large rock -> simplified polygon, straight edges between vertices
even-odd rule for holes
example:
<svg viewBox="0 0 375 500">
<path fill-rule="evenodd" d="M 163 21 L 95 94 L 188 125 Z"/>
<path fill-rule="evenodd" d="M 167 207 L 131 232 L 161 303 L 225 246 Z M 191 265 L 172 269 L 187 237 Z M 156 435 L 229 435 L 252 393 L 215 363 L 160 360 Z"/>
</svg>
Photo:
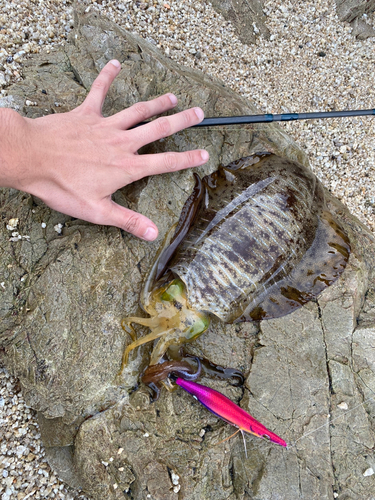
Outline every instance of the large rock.
<svg viewBox="0 0 375 500">
<path fill-rule="evenodd" d="M 336 0 L 336 10 L 339 17 L 341 21 L 351 22 L 356 19 L 360 19 L 363 15 L 375 11 L 375 0 Z"/>
<path fill-rule="evenodd" d="M 266 17 L 263 10 L 264 6 L 264 0 L 211 0 L 212 7 L 223 16 L 227 20 L 231 22 L 240 40 L 245 44 L 255 43 L 256 37 L 260 34 L 267 38 L 269 37 L 269 31 L 266 24 Z M 352 35 L 362 40 L 375 36 L 375 30 L 361 17 L 365 14 L 369 14 L 375 11 L 375 0 L 336 0 L 336 11 L 340 21 L 345 21 L 350 23 L 353 28 Z"/>
<path fill-rule="evenodd" d="M 257 35 L 262 35 L 267 38 L 270 36 L 269 31 L 265 23 L 266 17 L 263 11 L 264 1 L 262 0 L 211 0 L 211 4 L 216 11 L 223 15 L 224 18 L 232 23 L 238 37 L 242 42 L 247 44 L 255 42 Z"/>
<path fill-rule="evenodd" d="M 369 231 L 327 192 L 332 212 L 336 213 L 349 233 L 352 245 L 351 259 L 342 277 L 315 301 L 286 317 L 257 324 L 224 325 L 217 321 L 189 350 L 204 355 L 214 362 L 242 369 L 248 378 L 243 389 L 218 381 L 202 380 L 230 396 L 263 423 L 293 445 L 287 450 L 253 437 L 247 438 L 248 460 L 244 457 L 243 443 L 238 437 L 218 445 L 232 430 L 181 390 L 171 394 L 164 391 L 158 403 L 150 404 L 146 388 L 137 385 L 139 372 L 147 363 L 150 346 L 140 348 L 120 382 L 117 377 L 124 346 L 130 341 L 120 328 L 121 317 L 139 314 L 139 292 L 163 234 L 177 218 L 193 184 L 191 170 L 145 179 L 116 193 L 116 201 L 150 216 L 160 226 L 160 241 L 149 245 L 115 228 L 100 227 L 53 212 L 29 195 L 5 188 L 0 191 L 3 223 L 0 232 L 1 308 L 0 359 L 21 382 L 26 402 L 37 410 L 48 459 L 60 477 L 98 499 L 259 499 L 331 499 L 335 491 L 340 499 L 370 499 L 375 487 L 375 476 L 362 476 L 368 468 L 375 468 L 374 445 L 373 396 L 375 388 L 375 349 L 374 239 Z M 9 89 L 8 105 L 15 105 L 29 118 L 71 109 L 81 102 L 105 62 L 115 57 L 122 62 L 122 70 L 111 89 L 103 109 L 110 115 L 142 99 L 149 99 L 168 91 L 178 94 L 180 110 L 193 105 L 202 106 L 207 116 L 248 114 L 256 111 L 251 103 L 202 73 L 178 66 L 150 44 L 91 13 L 76 19 L 76 29 L 67 46 L 48 55 L 33 57 L 24 67 L 25 80 Z M 268 150 L 308 165 L 306 156 L 290 138 L 274 124 L 239 128 L 187 130 L 145 148 L 143 152 L 208 148 L 211 162 L 198 170 L 203 175 L 230 161 L 257 151 Z M 15 242 L 5 224 L 14 217 L 20 220 L 16 231 L 23 237 Z M 61 236 L 53 229 L 56 224 L 64 225 Z M 25 106 L 26 100 L 37 105 Z"/>
<path fill-rule="evenodd" d="M 365 14 L 368 14 L 375 11 L 375 0 L 336 0 L 336 11 L 338 16 L 341 21 L 345 21 L 351 23 L 353 30 L 353 35 L 362 40 L 371 37 L 375 37 L 375 30 L 361 17 Z"/>
</svg>

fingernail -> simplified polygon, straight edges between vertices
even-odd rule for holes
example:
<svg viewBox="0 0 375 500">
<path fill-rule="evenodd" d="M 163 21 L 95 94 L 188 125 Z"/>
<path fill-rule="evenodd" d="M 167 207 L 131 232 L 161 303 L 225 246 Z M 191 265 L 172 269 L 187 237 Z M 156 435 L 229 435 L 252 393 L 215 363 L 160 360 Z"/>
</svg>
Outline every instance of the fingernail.
<svg viewBox="0 0 375 500">
<path fill-rule="evenodd" d="M 203 150 L 201 150 L 201 157 L 204 162 L 206 162 L 209 158 L 209 153 L 207 151 Z"/>
<path fill-rule="evenodd" d="M 121 63 L 117 60 L 110 60 L 112 61 L 108 61 L 117 68 L 120 68 L 121 67 Z"/>
<path fill-rule="evenodd" d="M 175 106 L 176 105 L 178 101 L 177 97 L 173 94 L 168 94 L 168 96 L 173 106 Z"/>
<path fill-rule="evenodd" d="M 158 233 L 157 232 L 154 227 L 148 227 L 143 236 L 143 240 L 144 239 L 148 241 L 152 241 L 156 239 Z"/>
<path fill-rule="evenodd" d="M 195 109 L 194 107 L 194 110 L 199 120 L 202 121 L 204 117 L 204 113 L 201 108 L 196 107 Z"/>
</svg>

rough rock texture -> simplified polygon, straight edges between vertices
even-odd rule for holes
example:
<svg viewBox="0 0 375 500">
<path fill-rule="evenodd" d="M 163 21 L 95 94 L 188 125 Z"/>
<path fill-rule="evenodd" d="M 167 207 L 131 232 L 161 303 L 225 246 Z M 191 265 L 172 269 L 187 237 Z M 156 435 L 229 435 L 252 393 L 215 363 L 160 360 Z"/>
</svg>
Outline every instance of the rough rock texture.
<svg viewBox="0 0 375 500">
<path fill-rule="evenodd" d="M 360 40 L 364 40 L 371 37 L 375 37 L 375 29 L 363 20 L 361 19 L 355 19 L 351 24 L 353 28 L 352 34 L 357 38 Z"/>
<path fill-rule="evenodd" d="M 265 24 L 265 17 L 263 10 L 264 0 L 254 0 L 250 1 L 244 0 L 211 0 L 212 5 L 216 11 L 223 15 L 223 17 L 234 25 L 237 35 L 242 42 L 247 44 L 255 42 L 256 35 L 261 34 L 268 38 L 269 36 L 269 31 Z"/>
<path fill-rule="evenodd" d="M 363 15 L 375 11 L 375 0 L 336 0 L 336 10 L 340 20 L 344 21 L 351 22 L 356 19 L 360 19 Z"/>
<path fill-rule="evenodd" d="M 353 35 L 360 39 L 364 39 L 375 36 L 375 30 L 362 19 L 363 14 L 367 14 L 375 11 L 375 0 L 336 0 L 336 11 L 338 16 L 341 21 L 345 21 L 351 23 L 353 28 Z"/>
<path fill-rule="evenodd" d="M 211 0 L 212 5 L 216 11 L 223 15 L 224 18 L 232 23 L 240 40 L 247 44 L 254 43 L 257 35 L 261 34 L 268 38 L 269 36 L 269 31 L 265 23 L 266 18 L 263 11 L 264 4 L 264 0 Z M 375 11 L 375 0 L 336 0 L 336 11 L 340 20 L 351 23 L 353 30 L 352 35 L 361 40 L 375 36 L 375 30 L 362 19 L 363 14 L 367 14 Z"/>
<path fill-rule="evenodd" d="M 248 460 L 244 457 L 243 442 L 237 437 L 218 445 L 232 430 L 180 389 L 172 394 L 164 392 L 158 402 L 150 405 L 147 390 L 141 386 L 136 391 L 138 371 L 148 363 L 149 345 L 137 350 L 121 381 L 116 377 L 127 338 L 120 326 L 121 317 L 139 314 L 138 295 L 159 243 L 147 244 L 116 229 L 96 226 L 53 212 L 27 194 L 5 189 L 0 191 L 3 224 L 0 230 L 0 316 L 0 356 L 7 369 L 20 378 L 27 403 L 38 410 L 41 430 L 50 463 L 67 483 L 81 488 L 95 499 L 146 499 L 333 499 L 371 499 L 375 490 L 375 475 L 362 475 L 369 468 L 375 469 L 373 399 L 375 388 L 375 298 L 373 269 L 375 264 L 374 237 L 338 202 L 330 198 L 331 206 L 348 230 L 353 248 L 348 267 L 341 278 L 314 302 L 286 317 L 259 324 L 223 325 L 217 321 L 190 349 L 218 363 L 242 369 L 248 377 L 244 388 L 235 388 L 223 382 L 201 380 L 230 396 L 259 420 L 293 445 L 287 450 L 253 437 L 247 439 Z M 25 69 L 25 81 L 11 88 L 7 105 L 17 106 L 28 117 L 69 110 L 82 101 L 99 70 L 112 58 L 119 58 L 123 67 L 106 100 L 105 113 L 112 114 L 135 102 L 169 91 L 178 94 L 180 110 L 193 105 L 202 106 L 207 116 L 249 113 L 256 111 L 250 103 L 203 74 L 176 65 L 145 41 L 92 14 L 76 18 L 76 31 L 65 49 L 31 59 Z M 239 157 L 266 149 L 308 165 L 304 153 L 276 126 L 265 125 L 228 130 L 188 130 L 145 148 L 145 153 L 203 147 L 210 151 L 211 162 L 198 170 L 203 175 Z M 116 200 L 151 217 L 158 225 L 162 236 L 177 217 L 193 183 L 191 171 L 145 179 L 116 193 Z M 13 232 L 5 228 L 11 218 L 18 218 L 19 241 L 9 241 Z M 55 224 L 64 224 L 61 236 L 54 229 Z M 25 106 L 26 99 L 37 105 Z M 328 414 L 334 422 L 328 426 Z"/>
</svg>

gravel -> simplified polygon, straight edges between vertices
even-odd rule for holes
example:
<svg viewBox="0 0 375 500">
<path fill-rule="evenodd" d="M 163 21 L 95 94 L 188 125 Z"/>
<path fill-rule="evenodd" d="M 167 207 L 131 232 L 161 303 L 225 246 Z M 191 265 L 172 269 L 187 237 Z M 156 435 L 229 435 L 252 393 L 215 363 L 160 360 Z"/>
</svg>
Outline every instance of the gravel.
<svg viewBox="0 0 375 500">
<path fill-rule="evenodd" d="M 259 36 L 255 45 L 246 46 L 239 41 L 232 26 L 206 2 L 186 0 L 112 1 L 100 0 L 94 1 L 84 0 L 79 2 L 88 10 L 95 9 L 128 30 L 136 32 L 160 48 L 174 60 L 220 78 L 230 87 L 253 101 L 262 113 L 306 112 L 351 109 L 367 109 L 375 107 L 375 64 L 374 38 L 359 41 L 352 37 L 350 24 L 338 22 L 334 0 L 266 1 L 264 8 L 271 36 L 268 41 Z M 307 153 L 314 171 L 328 189 L 345 204 L 362 222 L 375 232 L 375 119 L 370 117 L 322 120 L 287 123 L 282 125 Z M 0 500 L 38 498 L 85 499 L 79 492 L 68 489 L 59 481 L 46 463 L 34 412 L 26 406 L 16 381 L 3 370 L 0 374 Z M 0 7 L 0 96 L 6 96 L 9 84 L 22 79 L 22 63 L 30 54 L 52 50 L 54 46 L 64 43 L 73 25 L 73 2 L 69 0 L 27 0 L 16 2 L 2 0 Z M 374 15 L 363 17 L 369 25 L 374 26 Z"/>
<path fill-rule="evenodd" d="M 66 487 L 55 475 L 46 461 L 36 418 L 36 413 L 25 404 L 18 381 L 7 373 L 4 369 L 0 367 L 0 490 L 1 500 L 53 499 L 78 500 L 85 500 L 86 497 Z"/>
</svg>

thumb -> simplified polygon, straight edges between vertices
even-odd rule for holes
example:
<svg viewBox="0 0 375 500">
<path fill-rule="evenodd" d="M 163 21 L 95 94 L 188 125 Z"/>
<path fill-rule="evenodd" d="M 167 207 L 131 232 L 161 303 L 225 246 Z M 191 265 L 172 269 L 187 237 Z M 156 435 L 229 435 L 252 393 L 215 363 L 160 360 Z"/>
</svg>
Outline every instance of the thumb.
<svg viewBox="0 0 375 500">
<path fill-rule="evenodd" d="M 118 227 L 137 237 L 148 241 L 152 241 L 156 239 L 158 235 L 158 227 L 149 219 L 143 215 L 121 206 L 112 201 L 109 197 L 102 202 L 101 211 L 102 215 L 101 220 L 96 223 L 100 224 L 109 225 Z"/>
</svg>

